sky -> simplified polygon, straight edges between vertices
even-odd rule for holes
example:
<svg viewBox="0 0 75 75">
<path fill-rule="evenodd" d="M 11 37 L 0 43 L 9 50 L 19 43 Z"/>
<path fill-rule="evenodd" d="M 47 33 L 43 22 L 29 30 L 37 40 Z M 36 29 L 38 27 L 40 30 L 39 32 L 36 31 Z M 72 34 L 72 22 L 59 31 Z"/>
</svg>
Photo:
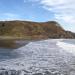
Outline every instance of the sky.
<svg viewBox="0 0 75 75">
<path fill-rule="evenodd" d="M 75 0 L 0 0 L 0 19 L 1 21 L 5 21 L 6 19 L 6 21 L 13 20 L 25 20 L 30 21 L 41 22 L 52 21 L 56 21 L 65 29 L 70 31 L 75 32 Z"/>
</svg>

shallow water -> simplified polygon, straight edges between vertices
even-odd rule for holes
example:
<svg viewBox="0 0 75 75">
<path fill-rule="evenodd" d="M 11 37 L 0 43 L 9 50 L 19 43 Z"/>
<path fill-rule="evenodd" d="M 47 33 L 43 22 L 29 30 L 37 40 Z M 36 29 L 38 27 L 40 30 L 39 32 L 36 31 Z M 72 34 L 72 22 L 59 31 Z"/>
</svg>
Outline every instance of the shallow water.
<svg viewBox="0 0 75 75">
<path fill-rule="evenodd" d="M 3 50 L 1 48 L 0 53 L 0 69 L 1 69 L 0 73 L 4 73 L 1 75 L 3 75 L 7 72 L 5 71 L 10 72 L 12 73 L 7 75 L 12 75 L 14 71 L 14 75 L 25 75 L 23 74 L 30 75 L 34 75 L 32 74 L 40 75 L 44 75 L 42 74 L 47 75 L 74 75 L 75 73 L 75 57 L 72 53 L 66 52 L 66 50 L 61 48 L 57 45 L 57 41 L 58 42 L 60 41 L 61 43 L 61 40 L 57 40 L 49 39 L 48 40 L 44 40 L 35 42 L 31 42 L 25 45 L 24 45 L 24 41 L 18 41 L 16 42 L 21 44 L 21 42 L 24 46 L 19 46 L 21 47 L 16 49 L 10 50 L 11 49 Z M 11 71 L 14 70 L 13 72 Z"/>
<path fill-rule="evenodd" d="M 66 40 L 67 39 L 63 40 L 63 42 L 73 44 L 75 44 L 75 39 L 68 39 Z"/>
<path fill-rule="evenodd" d="M 13 40 L 15 41 L 9 40 L 0 40 L 0 61 L 7 60 L 8 59 L 17 58 L 18 57 L 18 53 L 16 52 L 14 52 L 14 50 L 23 46 L 24 46 L 29 43 L 29 41 L 19 40 Z"/>
<path fill-rule="evenodd" d="M 25 45 L 29 43 L 29 41 L 27 40 L 0 40 L 0 48 L 9 49 L 13 49 L 18 48 Z"/>
</svg>

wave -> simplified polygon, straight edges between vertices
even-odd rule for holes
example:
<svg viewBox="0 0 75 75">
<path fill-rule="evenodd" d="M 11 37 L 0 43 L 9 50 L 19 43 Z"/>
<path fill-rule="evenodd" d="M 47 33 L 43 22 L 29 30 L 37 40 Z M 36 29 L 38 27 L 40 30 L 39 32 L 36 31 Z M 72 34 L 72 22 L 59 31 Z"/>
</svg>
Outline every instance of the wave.
<svg viewBox="0 0 75 75">
<path fill-rule="evenodd" d="M 44 40 L 35 42 L 31 42 L 28 44 L 20 48 L 13 50 L 13 53 L 17 53 L 15 54 L 19 57 L 16 58 L 8 59 L 0 62 L 0 74 L 4 75 L 2 74 L 5 74 L 6 75 L 5 73 L 11 73 L 11 74 L 7 74 L 8 75 L 14 74 L 12 75 L 62 75 L 60 74 L 64 75 L 66 74 L 61 74 L 65 72 L 64 71 L 68 72 L 70 68 L 69 67 L 68 61 L 67 60 L 71 60 L 72 56 L 66 53 L 66 52 L 65 50 L 62 54 L 60 51 L 63 51 L 62 48 L 61 48 L 56 45 L 58 42 L 58 46 L 61 42 L 60 41 L 62 40 L 55 39 L 57 40 L 47 39 L 49 40 Z M 69 55 L 69 59 L 68 58 Z M 67 61 L 67 63 L 65 62 Z"/>
<path fill-rule="evenodd" d="M 66 51 L 74 54 L 75 56 L 75 44 L 73 43 L 69 43 L 69 41 L 67 42 L 63 41 L 59 41 L 58 40 L 57 45 L 62 48 Z M 70 39 L 70 41 L 71 41 L 71 40 Z"/>
</svg>

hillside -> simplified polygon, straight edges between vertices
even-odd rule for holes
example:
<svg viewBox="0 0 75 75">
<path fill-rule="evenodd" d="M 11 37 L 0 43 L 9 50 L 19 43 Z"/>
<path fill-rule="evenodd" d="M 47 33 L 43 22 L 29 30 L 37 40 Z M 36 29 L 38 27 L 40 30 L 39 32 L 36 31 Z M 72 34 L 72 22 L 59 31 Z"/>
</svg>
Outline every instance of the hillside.
<svg viewBox="0 0 75 75">
<path fill-rule="evenodd" d="M 3 37 L 1 38 L 5 37 L 3 38 L 7 37 L 8 39 L 8 37 L 13 38 L 17 38 L 32 39 L 39 39 L 54 38 L 75 38 L 75 34 L 69 31 L 65 31 L 60 25 L 60 24 L 54 21 L 42 22 L 37 22 L 23 21 L 0 21 L 0 38 Z"/>
</svg>

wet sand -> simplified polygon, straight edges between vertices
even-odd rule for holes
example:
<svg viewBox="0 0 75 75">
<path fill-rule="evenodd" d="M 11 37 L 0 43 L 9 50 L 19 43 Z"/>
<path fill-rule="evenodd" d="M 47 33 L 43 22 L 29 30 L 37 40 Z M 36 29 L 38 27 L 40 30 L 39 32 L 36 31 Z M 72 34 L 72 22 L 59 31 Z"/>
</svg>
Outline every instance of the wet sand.
<svg viewBox="0 0 75 75">
<path fill-rule="evenodd" d="M 18 48 L 25 45 L 29 43 L 31 41 L 25 40 L 0 40 L 0 48 L 8 48 L 13 49 Z"/>
<path fill-rule="evenodd" d="M 43 40 L 45 39 L 33 39 L 35 40 L 29 39 L 27 40 L 23 38 L 5 38 L 7 37 L 3 38 L 0 37 L 0 48 L 4 48 L 7 49 L 5 48 L 9 49 L 7 48 L 11 49 L 15 49 L 26 45 L 30 42 L 38 41 Z"/>
</svg>

